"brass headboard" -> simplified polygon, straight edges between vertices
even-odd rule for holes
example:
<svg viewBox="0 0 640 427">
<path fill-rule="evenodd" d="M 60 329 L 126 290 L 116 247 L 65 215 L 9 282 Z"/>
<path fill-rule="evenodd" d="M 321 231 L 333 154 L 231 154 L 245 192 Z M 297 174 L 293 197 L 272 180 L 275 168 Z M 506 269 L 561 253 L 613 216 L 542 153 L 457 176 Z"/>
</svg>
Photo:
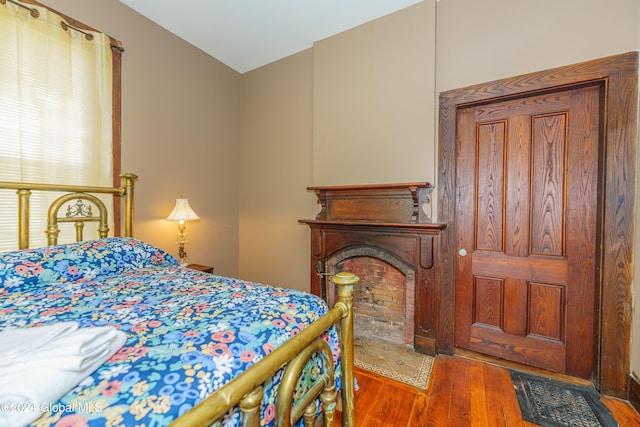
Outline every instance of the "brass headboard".
<svg viewBox="0 0 640 427">
<path fill-rule="evenodd" d="M 126 237 L 133 237 L 134 195 L 134 184 L 138 177 L 134 174 L 121 174 L 121 187 L 102 187 L 44 184 L 16 182 L 0 182 L 0 189 L 10 189 L 17 190 L 18 204 L 18 243 L 19 249 L 29 248 L 29 226 L 30 210 L 29 199 L 33 191 L 63 192 L 64 194 L 51 203 L 48 210 L 46 234 L 49 246 L 56 244 L 60 230 L 58 226 L 59 222 L 74 222 L 76 227 L 76 241 L 82 240 L 83 227 L 85 222 L 99 222 L 98 232 L 100 238 L 107 237 L 109 230 L 106 205 L 93 194 L 109 194 L 122 197 L 124 202 L 123 204 L 122 235 Z M 62 206 L 74 200 L 77 202 L 74 206 L 68 205 L 67 214 L 61 217 L 58 212 Z M 83 200 L 97 207 L 99 212 L 97 216 L 92 215 L 91 205 L 84 204 Z"/>
</svg>

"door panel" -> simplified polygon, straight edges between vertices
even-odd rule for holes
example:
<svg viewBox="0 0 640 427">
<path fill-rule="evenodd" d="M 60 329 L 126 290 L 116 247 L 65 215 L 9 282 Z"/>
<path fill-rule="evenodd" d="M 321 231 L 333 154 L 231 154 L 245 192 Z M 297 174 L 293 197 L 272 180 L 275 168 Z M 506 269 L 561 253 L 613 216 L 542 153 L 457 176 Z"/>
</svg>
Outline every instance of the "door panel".
<svg viewBox="0 0 640 427">
<path fill-rule="evenodd" d="M 597 191 L 598 187 L 599 89 L 594 86 L 458 109 L 456 136 L 457 162 L 457 245 L 462 250 L 456 260 L 455 315 L 455 344 L 460 347 L 543 368 L 588 378 L 593 371 Z"/>
</svg>

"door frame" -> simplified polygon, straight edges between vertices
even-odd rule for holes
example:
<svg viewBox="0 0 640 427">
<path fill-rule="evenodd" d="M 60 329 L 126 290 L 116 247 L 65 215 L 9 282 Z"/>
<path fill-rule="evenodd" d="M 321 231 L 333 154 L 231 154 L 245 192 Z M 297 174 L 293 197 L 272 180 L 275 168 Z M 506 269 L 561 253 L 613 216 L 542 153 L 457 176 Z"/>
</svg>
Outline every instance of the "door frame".
<svg viewBox="0 0 640 427">
<path fill-rule="evenodd" d="M 436 353 L 454 354 L 454 305 L 456 237 L 456 160 L 455 145 L 457 108 L 464 106 L 559 89 L 566 89 L 587 84 L 601 85 L 603 103 L 601 111 L 603 126 L 601 137 L 601 155 L 605 156 L 600 186 L 603 190 L 599 235 L 601 244 L 596 264 L 599 268 L 600 287 L 596 291 L 596 319 L 594 343 L 596 348 L 594 382 L 602 393 L 626 399 L 629 393 L 630 355 L 632 312 L 632 296 L 634 233 L 634 208 L 636 149 L 638 126 L 638 51 L 627 53 L 443 92 L 439 99 L 438 184 L 438 221 L 449 223 L 441 236 L 441 266 L 436 288 Z"/>
</svg>

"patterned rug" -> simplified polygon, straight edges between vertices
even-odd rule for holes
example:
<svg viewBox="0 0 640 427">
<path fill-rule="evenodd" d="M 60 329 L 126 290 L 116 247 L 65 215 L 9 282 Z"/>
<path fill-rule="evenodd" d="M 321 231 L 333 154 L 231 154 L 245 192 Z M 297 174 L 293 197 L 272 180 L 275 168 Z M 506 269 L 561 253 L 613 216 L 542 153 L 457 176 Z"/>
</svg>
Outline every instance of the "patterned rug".
<svg viewBox="0 0 640 427">
<path fill-rule="evenodd" d="M 405 346 L 357 336 L 354 340 L 354 366 L 421 389 L 427 388 L 433 362 L 433 358 L 429 356 L 420 354 Z"/>
<path fill-rule="evenodd" d="M 618 425 L 605 405 L 601 401 L 597 392 L 594 387 L 569 383 L 515 371 L 511 371 L 512 377 L 523 419 L 536 424 L 547 427 L 614 427 Z"/>
</svg>

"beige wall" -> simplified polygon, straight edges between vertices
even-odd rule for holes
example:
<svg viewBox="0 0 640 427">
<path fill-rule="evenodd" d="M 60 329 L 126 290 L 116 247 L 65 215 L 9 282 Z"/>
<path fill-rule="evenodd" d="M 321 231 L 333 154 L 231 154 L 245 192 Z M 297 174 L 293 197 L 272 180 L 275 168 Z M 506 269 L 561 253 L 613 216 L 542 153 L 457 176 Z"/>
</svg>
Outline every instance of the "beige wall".
<svg viewBox="0 0 640 427">
<path fill-rule="evenodd" d="M 310 260 L 309 228 L 297 220 L 314 218 L 319 210 L 314 193 L 305 190 L 307 186 L 397 182 L 429 181 L 434 179 L 434 71 L 433 58 L 435 54 L 434 25 L 435 2 L 428 1 L 319 42 L 311 49 L 253 71 L 244 75 L 242 145 L 240 161 L 242 172 L 240 199 L 240 277 L 305 290 L 309 290 Z"/>
<path fill-rule="evenodd" d="M 315 196 L 305 189 L 312 184 L 312 121 L 313 55 L 311 49 L 245 74 L 243 82 L 242 145 L 240 152 L 241 176 L 240 199 L 240 276 L 245 279 L 281 285 L 296 289 L 309 290 L 309 231 L 306 225 L 298 224 L 298 219 L 313 218 L 317 212 Z"/>
<path fill-rule="evenodd" d="M 239 192 L 238 153 L 240 114 L 240 93 L 241 75 L 156 25 L 116 0 L 87 1 L 67 0 L 44 0 L 45 4 L 120 40 L 125 48 L 122 64 L 122 171 L 137 173 L 140 178 L 136 189 L 135 236 L 177 255 L 175 240 L 177 225 L 164 220 L 173 208 L 176 198 L 182 195 L 188 198 L 192 207 L 201 217 L 201 221 L 186 224 L 190 242 L 187 247 L 190 262 L 214 265 L 219 274 L 238 275 L 238 198 Z"/>
<path fill-rule="evenodd" d="M 436 83 L 438 92 L 494 80 L 631 51 L 640 48 L 638 41 L 640 29 L 640 3 L 636 0 L 538 0 L 532 1 L 514 0 L 440 0 L 437 5 L 437 30 Z"/>
<path fill-rule="evenodd" d="M 432 181 L 435 177 L 434 116 L 435 1 L 429 0 L 314 44 L 314 92 L 313 151 L 314 185 L 332 185 Z"/>
</svg>

